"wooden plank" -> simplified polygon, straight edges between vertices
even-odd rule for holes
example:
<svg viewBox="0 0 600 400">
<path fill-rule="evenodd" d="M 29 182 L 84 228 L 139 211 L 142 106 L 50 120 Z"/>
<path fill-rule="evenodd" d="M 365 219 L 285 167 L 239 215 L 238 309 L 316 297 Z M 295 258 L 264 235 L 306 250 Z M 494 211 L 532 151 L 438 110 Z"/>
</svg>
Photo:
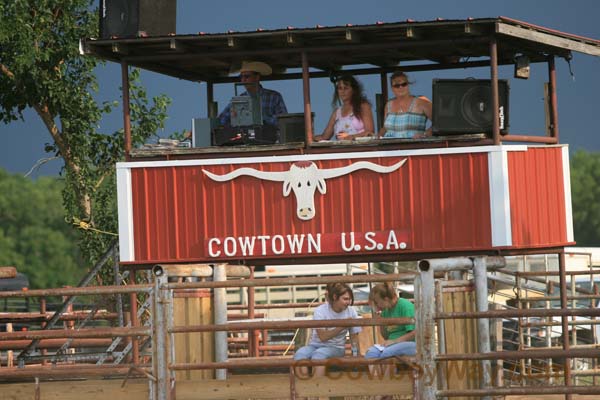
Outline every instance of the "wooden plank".
<svg viewBox="0 0 600 400">
<path fill-rule="evenodd" d="M 475 319 L 454 319 L 450 320 L 445 320 L 446 346 L 446 352 L 450 354 L 455 353 L 472 353 L 477 352 L 477 331 Z M 479 364 L 475 361 L 454 361 L 446 363 L 446 375 L 449 389 L 458 390 L 465 389 L 478 388 Z M 443 294 L 443 303 L 445 312 L 459 312 L 463 311 L 472 312 L 475 308 L 475 300 L 473 290 L 467 291 L 454 291 Z M 455 399 L 463 400 L 469 397 L 456 397 Z"/>
<path fill-rule="evenodd" d="M 129 380 L 122 389 L 123 379 L 117 380 L 66 381 L 60 382 L 40 382 L 40 400 L 75 400 L 98 399 L 123 400 L 148 400 L 148 381 L 143 379 Z M 2 384 L 0 387 L 0 400 L 22 400 L 35 398 L 35 383 L 20 383 L 18 384 Z"/>
<path fill-rule="evenodd" d="M 11 278 L 15 278 L 17 275 L 17 271 L 15 267 L 13 266 L 0 266 L 0 279 Z"/>
<path fill-rule="evenodd" d="M 289 377 L 286 373 L 278 375 L 259 375 L 235 376 L 225 381 L 210 380 L 177 382 L 177 400 L 227 399 L 234 398 L 255 399 L 266 399 L 289 398 Z M 57 382 L 40 382 L 40 400 L 85 400 L 89 399 L 132 400 L 148 400 L 148 382 L 143 379 L 129 379 L 122 389 L 123 379 L 115 380 L 100 380 Z M 314 396 L 332 394 L 336 396 L 363 396 L 387 393 L 408 396 L 412 395 L 411 381 L 408 375 L 390 380 L 368 379 L 365 373 L 361 378 L 342 376 L 338 379 L 322 378 L 296 382 L 299 394 Z M 0 389 L 0 400 L 22 400 L 35 398 L 35 383 L 16 383 L 14 384 L 1 384 Z M 563 400 L 565 395 L 543 395 L 529 396 L 521 395 L 519 396 L 506 396 L 505 400 Z M 598 397 L 594 395 L 573 395 L 573 400 L 591 400 Z"/>
<path fill-rule="evenodd" d="M 192 333 L 183 333 L 174 335 L 175 339 L 175 362 L 196 363 L 210 361 L 214 361 L 214 335 L 212 332 Z M 212 309 L 212 297 L 191 297 L 189 298 L 175 298 L 173 314 L 174 325 L 183 326 L 213 324 Z M 210 379 L 214 378 L 214 372 L 211 370 L 193 370 L 189 371 L 176 371 L 176 378 L 179 382 L 181 380 L 198 379 Z"/>
<path fill-rule="evenodd" d="M 600 56 L 600 47 L 584 43 L 583 40 L 577 40 L 558 36 L 530 29 L 527 29 L 504 23 L 496 23 L 496 32 L 505 35 L 519 38 L 552 46 L 579 52 L 595 56 Z"/>
<path fill-rule="evenodd" d="M 520 395 L 518 396 L 506 396 L 504 400 L 530 400 L 534 398 L 537 400 L 564 400 L 566 395 L 534 395 L 536 396 L 530 395 Z M 588 400 L 597 399 L 597 395 L 572 395 L 572 400 Z"/>
<path fill-rule="evenodd" d="M 203 380 L 185 380 L 176 382 L 176 392 L 177 400 L 213 400 L 239 398 L 250 399 L 278 399 L 290 397 L 290 379 L 288 374 L 270 374 L 268 375 L 243 375 L 233 376 L 223 381 L 211 379 Z M 412 396 L 412 372 L 405 370 L 388 379 L 369 376 L 366 370 L 356 372 L 332 372 L 330 377 L 312 378 L 304 380 L 296 379 L 296 392 L 298 396 L 367 396 L 377 394 L 393 394 L 407 396 Z M 83 400 L 100 398 L 115 400 L 148 400 L 148 382 L 142 379 L 128 380 L 123 388 L 123 379 L 116 380 L 99 380 L 56 382 L 40 382 L 40 400 Z M 34 399 L 35 383 L 20 383 L 18 384 L 3 384 L 0 393 L 0 400 L 13 400 Z"/>
<path fill-rule="evenodd" d="M 238 398 L 267 399 L 281 399 L 290 397 L 290 382 L 288 374 L 271 374 L 269 375 L 247 375 L 233 376 L 225 381 L 211 380 L 178 382 L 176 388 L 177 400 L 214 400 Z M 296 380 L 296 393 L 298 397 L 343 396 L 367 396 L 377 394 L 396 394 L 408 396 L 412 396 L 412 373 L 408 371 L 403 371 L 390 379 L 377 378 L 369 377 L 367 371 L 347 373 L 341 372 L 332 373 L 331 378 L 325 377 L 302 380 Z"/>
</svg>

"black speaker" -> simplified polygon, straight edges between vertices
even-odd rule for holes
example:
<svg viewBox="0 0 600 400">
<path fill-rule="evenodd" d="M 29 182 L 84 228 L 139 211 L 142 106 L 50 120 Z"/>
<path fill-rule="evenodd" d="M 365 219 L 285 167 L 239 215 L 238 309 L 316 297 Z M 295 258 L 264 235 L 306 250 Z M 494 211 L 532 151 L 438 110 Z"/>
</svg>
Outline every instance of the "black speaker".
<svg viewBox="0 0 600 400">
<path fill-rule="evenodd" d="M 279 142 L 283 144 L 298 142 L 305 142 L 305 128 L 304 113 L 292 113 L 288 114 L 281 114 L 277 115 L 279 134 Z M 314 127 L 314 112 L 312 114 L 311 112 L 312 124 Z"/>
<path fill-rule="evenodd" d="M 434 79 L 433 84 L 433 93 L 432 130 L 435 135 L 467 134 L 478 133 L 491 133 L 493 120 L 491 80 L 463 79 Z M 502 133 L 507 133 L 509 124 L 509 86 L 507 80 L 498 80 L 499 92 L 499 117 L 500 129 Z"/>
<path fill-rule="evenodd" d="M 148 36 L 161 36 L 176 32 L 176 0 L 100 0 L 99 16 L 100 38 Z"/>
</svg>

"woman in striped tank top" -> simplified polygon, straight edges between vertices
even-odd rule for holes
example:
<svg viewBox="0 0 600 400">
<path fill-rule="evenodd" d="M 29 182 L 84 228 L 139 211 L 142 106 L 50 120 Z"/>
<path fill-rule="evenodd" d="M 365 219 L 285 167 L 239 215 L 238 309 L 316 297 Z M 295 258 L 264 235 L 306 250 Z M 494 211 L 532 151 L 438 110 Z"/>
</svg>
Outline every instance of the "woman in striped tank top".
<svg viewBox="0 0 600 400">
<path fill-rule="evenodd" d="M 390 138 L 422 138 L 427 136 L 431 136 L 431 129 L 426 129 L 427 119 L 431 120 L 432 110 L 432 104 L 430 100 L 423 96 L 417 97 L 411 95 L 409 87 L 410 83 L 407 76 L 404 72 L 395 72 L 390 76 L 390 81 L 395 97 L 388 102 L 385 107 L 384 120 L 384 125 L 379 132 L 379 137 Z"/>
</svg>

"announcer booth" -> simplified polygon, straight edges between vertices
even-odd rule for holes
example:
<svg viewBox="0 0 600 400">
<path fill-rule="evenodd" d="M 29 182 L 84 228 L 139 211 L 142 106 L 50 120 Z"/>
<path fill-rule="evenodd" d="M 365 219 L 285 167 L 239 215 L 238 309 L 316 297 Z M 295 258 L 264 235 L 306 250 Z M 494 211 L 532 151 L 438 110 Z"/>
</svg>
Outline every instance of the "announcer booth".
<svg viewBox="0 0 600 400">
<path fill-rule="evenodd" d="M 285 156 L 270 156 L 227 159 L 130 162 L 118 164 L 120 245 L 122 263 L 147 264 L 182 262 L 211 263 L 241 260 L 251 265 L 259 265 L 321 259 L 350 260 L 368 257 L 378 259 L 418 259 L 434 254 L 474 254 L 569 246 L 573 241 L 573 235 L 567 146 L 556 146 L 494 145 L 438 149 L 400 150 Z"/>
<path fill-rule="evenodd" d="M 128 100 L 128 68 L 134 66 L 206 86 L 206 118 L 194 118 L 192 147 L 152 148 L 131 142 L 128 101 L 124 106 L 126 162 L 117 164 L 121 263 L 131 266 L 150 266 L 157 263 L 242 262 L 256 265 L 319 262 L 415 259 L 430 256 L 523 253 L 562 248 L 574 244 L 571 212 L 568 147 L 559 144 L 556 58 L 571 59 L 573 51 L 594 56 L 600 55 L 600 42 L 505 17 L 479 19 L 419 21 L 307 28 L 294 28 L 208 34 L 174 34 L 172 25 L 142 35 L 106 30 L 101 37 L 81 40 L 82 53 L 117 62 L 122 66 L 123 98 Z M 314 78 L 331 78 L 342 72 L 357 75 L 379 75 L 381 84 L 373 110 L 379 127 L 388 95 L 388 75 L 399 69 L 406 72 L 467 69 L 489 67 L 489 79 L 432 79 L 432 137 L 417 139 L 381 139 L 369 137 L 354 141 L 314 142 L 314 123 L 310 89 Z M 302 80 L 303 113 L 281 115 L 278 143 L 263 144 L 240 140 L 239 146 L 221 146 L 215 135 L 219 130 L 213 87 L 238 82 L 230 71 L 249 58 L 270 64 L 274 72 L 261 80 Z M 511 78 L 526 79 L 532 63 L 546 63 L 548 76 L 541 95 L 545 100 L 545 132 L 515 133 L 510 128 L 510 117 L 525 111 L 510 108 Z"/>
<path fill-rule="evenodd" d="M 568 146 L 559 142 L 557 88 L 555 58 L 571 61 L 572 51 L 599 57 L 600 42 L 504 17 L 460 20 L 405 21 L 386 23 L 214 33 L 176 34 L 167 28 L 141 35 L 105 31 L 104 37 L 81 40 L 82 53 L 121 64 L 124 107 L 125 161 L 117 164 L 120 264 L 135 275 L 136 269 L 194 264 L 222 267 L 314 264 L 416 260 L 483 255 L 560 254 L 559 268 L 564 279 L 564 247 L 574 245 Z M 312 87 L 319 77 L 333 80 L 342 73 L 376 76 L 380 82 L 373 106 L 378 130 L 388 98 L 388 77 L 395 71 L 414 72 L 482 68 L 488 68 L 490 77 L 454 79 L 432 79 L 432 136 L 418 139 L 384 139 L 373 136 L 350 141 L 314 142 L 313 114 Z M 128 73 L 131 66 L 196 83 L 206 88 L 206 114 L 194 119 L 192 146 L 150 147 L 131 142 Z M 240 79 L 230 73 L 247 60 L 265 62 L 274 72 L 260 81 L 297 80 L 303 110 L 281 116 L 277 143 L 248 140 L 261 118 L 239 122 L 241 140 L 230 146 L 229 133 L 221 136 L 214 93 L 216 85 L 232 85 Z M 547 65 L 539 98 L 544 98 L 543 132 L 514 132 L 509 119 L 529 111 L 511 107 L 511 78 L 527 79 L 531 64 Z M 416 328 L 423 361 L 433 348 L 433 311 L 425 319 L 432 330 Z M 167 289 L 184 289 L 223 282 L 199 282 L 167 283 L 166 277 L 157 275 Z M 152 387 L 159 391 L 168 386 L 165 372 Z M 247 99 L 237 99 L 249 117 L 255 113 Z M 213 393 L 197 382 L 193 394 Z M 433 271 L 431 267 L 431 296 L 419 298 L 433 304 Z M 560 307 L 567 307 L 565 286 Z M 570 371 L 569 360 L 563 356 L 565 371 Z M 486 308 L 487 282 L 482 291 Z M 248 316 L 255 303 L 248 299 Z M 570 375 L 565 373 L 565 385 L 570 386 Z M 382 276 L 366 276 L 374 283 Z"/>
</svg>

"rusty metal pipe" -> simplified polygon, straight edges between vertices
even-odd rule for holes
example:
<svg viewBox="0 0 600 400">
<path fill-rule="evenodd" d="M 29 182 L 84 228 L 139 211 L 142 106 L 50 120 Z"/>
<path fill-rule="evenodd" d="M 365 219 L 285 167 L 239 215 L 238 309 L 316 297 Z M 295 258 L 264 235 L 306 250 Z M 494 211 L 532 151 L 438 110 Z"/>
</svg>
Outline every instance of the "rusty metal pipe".
<svg viewBox="0 0 600 400">
<path fill-rule="evenodd" d="M 519 299 L 519 301 L 524 302 L 546 301 L 551 300 L 560 300 L 560 296 L 539 296 L 541 297 L 523 298 Z M 600 294 L 597 295 L 593 294 L 581 294 L 583 295 L 567 296 L 568 301 L 569 300 L 594 299 L 600 298 Z"/>
<path fill-rule="evenodd" d="M 318 320 L 305 320 L 295 321 L 291 320 L 273 321 L 239 322 L 216 325 L 175 326 L 168 330 L 173 333 L 208 332 L 213 331 L 239 331 L 251 329 L 291 330 L 298 328 L 348 327 L 361 326 L 383 325 L 387 326 L 392 325 L 397 325 L 414 324 L 414 318 L 361 318 L 359 319 Z"/>
<path fill-rule="evenodd" d="M 538 272 L 528 271 L 522 272 L 516 271 L 513 275 L 520 277 L 527 277 L 550 276 L 560 276 L 560 271 L 542 271 Z M 577 276 L 582 275 L 600 275 L 600 271 L 592 271 L 588 270 L 584 271 L 580 270 L 578 271 L 565 271 L 565 275 Z"/>
<path fill-rule="evenodd" d="M 255 304 L 254 307 L 256 309 L 277 309 L 298 308 L 302 308 L 315 307 L 319 305 L 324 304 L 324 302 L 304 302 L 302 303 L 295 303 L 261 304 Z M 229 305 L 228 308 L 230 310 L 244 310 L 249 307 L 245 305 Z M 352 304 L 355 306 L 369 305 L 369 301 L 356 301 Z M 262 314 L 256 314 L 257 317 Z"/>
<path fill-rule="evenodd" d="M 583 309 L 579 308 L 577 309 L 534 309 L 512 310 L 492 310 L 485 312 L 461 312 L 439 313 L 434 317 L 437 319 L 461 319 L 484 318 L 505 318 L 528 317 L 540 317 L 563 316 L 600 316 L 600 309 L 596 308 Z"/>
<path fill-rule="evenodd" d="M 20 297 L 18 298 L 30 297 L 70 296 L 99 295 L 127 293 L 150 292 L 152 288 L 152 284 L 141 284 L 137 285 L 117 286 L 94 286 L 78 287 L 49 289 L 41 289 L 24 291 L 10 291 L 0 292 L 0 298 Z"/>
<path fill-rule="evenodd" d="M 70 342 L 70 347 L 102 347 L 107 348 L 112 343 L 112 339 L 75 339 Z M 29 346 L 30 340 L 2 340 L 0 343 L 0 350 L 21 350 Z M 40 341 L 36 347 L 42 350 L 47 349 L 54 349 L 59 348 L 66 343 L 67 339 L 45 339 Z"/>
<path fill-rule="evenodd" d="M 101 328 L 74 330 L 70 329 L 61 329 L 40 331 L 4 332 L 0 332 L 0 341 L 9 340 L 27 340 L 46 339 L 69 338 L 92 338 L 115 337 L 121 336 L 123 337 L 150 336 L 152 332 L 151 328 L 143 327 L 130 328 L 127 327 L 123 328 Z"/>
<path fill-rule="evenodd" d="M 529 142 L 534 143 L 553 144 L 557 144 L 559 139 L 552 137 L 542 136 L 520 135 L 507 134 L 500 137 L 503 142 L 511 141 L 514 142 Z"/>
<path fill-rule="evenodd" d="M 524 327 L 533 327 L 554 326 L 558 326 L 562 325 L 562 322 L 556 321 L 547 321 L 543 322 L 530 322 L 520 324 Z M 572 326 L 587 325 L 596 325 L 600 324 L 600 320 L 578 320 L 574 321 L 568 321 L 568 325 Z"/>
<path fill-rule="evenodd" d="M 283 278 L 266 278 L 247 279 L 239 281 L 209 282 L 197 282 L 171 283 L 167 284 L 165 288 L 170 289 L 200 288 L 239 287 L 260 287 L 283 286 L 292 286 L 318 284 L 339 283 L 354 283 L 385 282 L 411 280 L 416 276 L 416 273 L 403 273 L 401 274 L 363 275 L 340 276 L 320 277 L 305 277 Z"/>
<path fill-rule="evenodd" d="M 7 322 L 45 322 L 53 318 L 54 312 L 46 312 L 42 313 L 36 312 L 20 313 L 2 312 L 0 315 L 0 322 L 4 323 Z M 92 311 L 75 311 L 59 315 L 59 321 L 76 321 L 85 319 Z M 118 318 L 116 313 L 104 311 L 100 311 L 89 318 L 95 320 L 110 320 Z"/>
<path fill-rule="evenodd" d="M 600 356 L 600 349 L 571 349 L 567 350 L 559 349 L 545 349 L 539 350 L 502 351 L 483 353 L 448 354 L 441 354 L 436 356 L 436 361 L 450 361 L 473 360 L 494 360 L 517 359 L 525 359 L 562 358 L 566 359 L 571 358 L 595 358 Z"/>
<path fill-rule="evenodd" d="M 453 390 L 443 390 L 437 391 L 437 395 L 441 398 L 446 397 L 456 397 L 469 396 L 478 397 L 487 395 L 494 396 L 521 395 L 534 395 L 557 394 L 580 394 L 584 395 L 589 394 L 600 394 L 600 386 L 571 386 L 567 387 L 553 386 L 531 386 L 529 387 L 493 388 L 479 389 Z"/>
<path fill-rule="evenodd" d="M 413 359 L 409 357 L 403 358 L 379 359 L 352 358 L 348 357 L 342 358 L 333 358 L 322 360 L 301 360 L 297 361 L 290 357 L 285 359 L 272 359 L 262 358 L 247 360 L 249 359 L 235 359 L 223 362 L 185 363 L 174 363 L 169 365 L 169 369 L 174 370 L 187 370 L 241 368 L 257 368 L 280 367 L 326 366 L 334 365 L 351 367 L 369 365 L 386 365 L 402 363 L 408 365 L 413 368 L 418 368 Z"/>
</svg>

